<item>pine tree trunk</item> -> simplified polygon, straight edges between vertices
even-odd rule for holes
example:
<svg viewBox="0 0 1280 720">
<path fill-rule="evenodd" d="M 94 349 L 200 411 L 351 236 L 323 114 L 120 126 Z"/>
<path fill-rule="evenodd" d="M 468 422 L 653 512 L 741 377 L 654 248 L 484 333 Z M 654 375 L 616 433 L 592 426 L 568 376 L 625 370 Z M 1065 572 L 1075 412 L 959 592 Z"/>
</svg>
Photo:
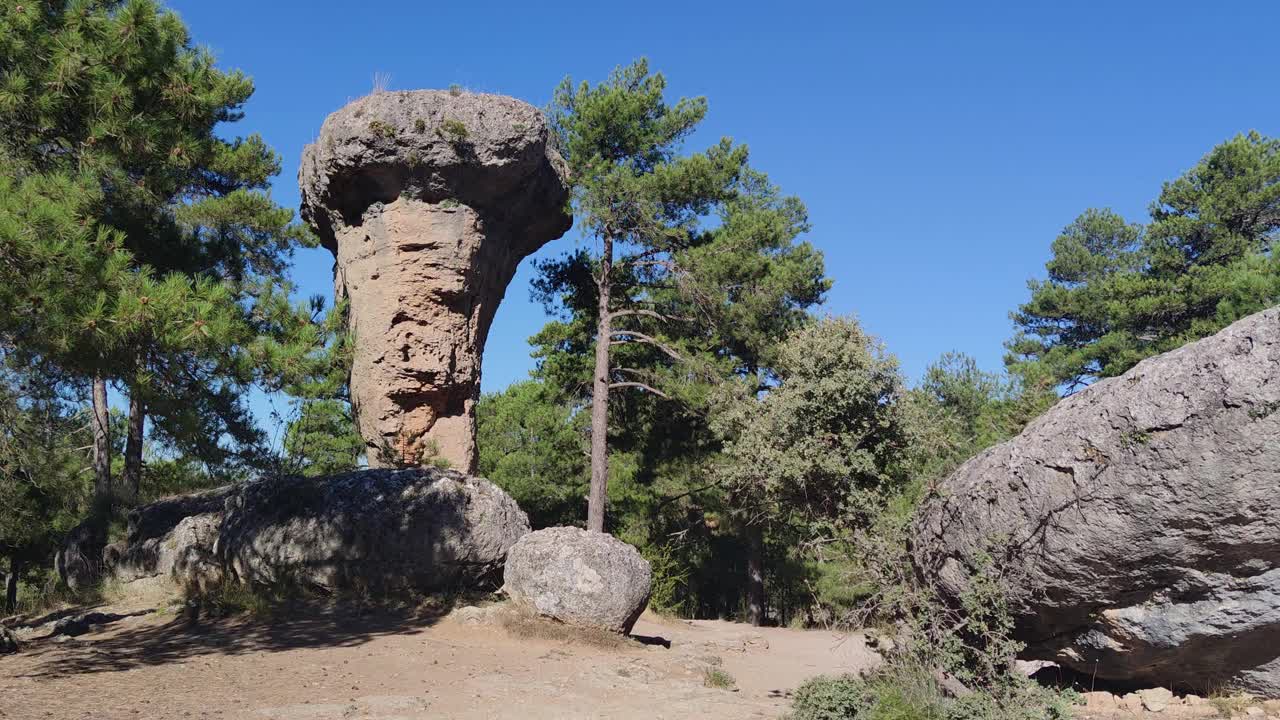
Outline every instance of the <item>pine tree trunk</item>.
<svg viewBox="0 0 1280 720">
<path fill-rule="evenodd" d="M 748 601 L 747 618 L 749 623 L 754 626 L 762 626 L 766 621 L 765 604 L 764 559 L 764 548 L 763 527 L 759 524 L 750 524 L 746 528 L 748 551 L 748 570 L 747 587 Z"/>
<path fill-rule="evenodd" d="M 17 606 L 18 579 L 21 568 L 21 564 L 17 557 L 11 558 L 9 574 L 6 579 L 5 587 L 4 614 L 11 615 L 16 612 Z"/>
<path fill-rule="evenodd" d="M 93 380 L 92 401 L 93 431 L 94 438 L 93 463 L 95 481 L 94 490 L 95 505 L 109 507 L 111 495 L 109 408 L 108 408 L 106 379 L 96 375 Z"/>
<path fill-rule="evenodd" d="M 144 431 L 146 410 L 138 390 L 134 389 L 130 397 L 128 432 L 125 449 L 122 488 L 127 502 L 132 503 L 139 497 L 143 452 Z"/>
<path fill-rule="evenodd" d="M 604 532 L 608 471 L 608 408 L 610 376 L 610 360 L 611 318 L 609 313 L 611 272 L 613 248 L 612 238 L 606 236 L 603 241 L 598 289 L 598 326 L 596 344 L 591 423 L 591 478 L 589 496 L 587 530 L 597 532 Z"/>
</svg>

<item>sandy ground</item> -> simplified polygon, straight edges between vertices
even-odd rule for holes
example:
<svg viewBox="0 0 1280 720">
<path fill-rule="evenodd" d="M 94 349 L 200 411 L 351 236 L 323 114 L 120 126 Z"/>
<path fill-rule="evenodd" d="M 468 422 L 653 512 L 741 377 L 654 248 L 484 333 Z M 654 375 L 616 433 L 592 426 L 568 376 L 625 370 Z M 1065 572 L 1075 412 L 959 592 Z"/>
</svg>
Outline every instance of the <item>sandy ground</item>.
<svg viewBox="0 0 1280 720">
<path fill-rule="evenodd" d="M 867 670 L 879 660 L 860 634 L 761 628 L 720 621 L 680 621 L 645 614 L 634 628 L 633 639 L 604 647 L 585 642 L 515 636 L 488 613 L 469 608 L 444 616 L 420 610 L 313 608 L 286 612 L 272 620 L 209 619 L 193 624 L 171 612 L 155 612 L 155 599 L 135 600 L 91 610 L 124 616 L 77 637 L 50 635 L 53 621 L 87 611 L 82 607 L 54 613 L 19 633 L 25 642 L 21 654 L 0 657 L 0 720 L 82 719 L 115 720 L 204 718 L 282 720 L 404 720 L 424 718 L 517 718 L 523 720 L 597 718 L 777 718 L 789 711 L 789 693 L 810 676 Z M 1095 693 L 1074 713 L 1077 720 L 1187 720 L 1228 716 L 1280 718 L 1280 702 L 1242 702 L 1224 713 L 1213 701 L 1173 697 L 1159 713 L 1148 712 L 1137 698 Z M 732 690 L 704 687 L 704 674 L 712 667 L 728 674 L 737 686 Z"/>
<path fill-rule="evenodd" d="M 154 613 L 125 618 L 75 638 L 33 636 L 18 655 L 0 656 L 0 718 L 7 720 L 52 718 L 135 719 L 214 718 L 300 720 L 444 718 L 774 718 L 787 712 L 789 692 L 811 675 L 859 671 L 877 660 L 860 635 L 752 627 L 721 621 L 677 621 L 645 615 L 634 629 L 635 640 L 612 650 L 578 642 L 517 638 L 501 626 L 467 624 L 458 613 L 445 617 L 382 610 L 364 613 L 335 610 L 302 612 L 269 623 L 236 619 L 204 621 L 194 626 L 174 614 Z M 736 690 L 703 687 L 706 668 L 718 667 L 735 679 Z M 98 610 L 123 614 L 137 608 L 113 607 Z"/>
</svg>

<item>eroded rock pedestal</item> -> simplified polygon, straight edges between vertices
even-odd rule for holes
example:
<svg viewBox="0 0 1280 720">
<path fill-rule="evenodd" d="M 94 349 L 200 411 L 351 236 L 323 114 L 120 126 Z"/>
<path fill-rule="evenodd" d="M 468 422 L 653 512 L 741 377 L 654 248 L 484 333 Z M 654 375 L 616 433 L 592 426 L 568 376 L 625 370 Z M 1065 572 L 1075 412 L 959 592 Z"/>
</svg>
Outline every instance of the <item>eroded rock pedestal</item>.
<svg viewBox="0 0 1280 720">
<path fill-rule="evenodd" d="M 541 113 L 529 104 L 504 96 L 438 91 L 379 92 L 347 105 L 327 118 L 317 141 L 304 150 L 299 176 L 304 217 L 335 256 L 335 295 L 347 299 L 355 347 L 350 390 L 371 466 L 418 464 L 439 456 L 464 473 L 475 471 L 475 408 L 479 394 L 482 353 L 493 316 L 520 261 L 546 243 L 563 235 L 571 226 L 564 162 L 548 143 L 548 130 Z"/>
</svg>

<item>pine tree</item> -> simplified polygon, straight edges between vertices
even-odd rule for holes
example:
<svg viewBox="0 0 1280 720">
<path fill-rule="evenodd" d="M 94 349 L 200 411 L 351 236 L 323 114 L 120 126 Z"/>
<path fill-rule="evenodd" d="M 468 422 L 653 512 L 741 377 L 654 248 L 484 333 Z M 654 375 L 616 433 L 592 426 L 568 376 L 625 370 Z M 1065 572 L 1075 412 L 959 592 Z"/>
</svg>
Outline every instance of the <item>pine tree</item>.
<svg viewBox="0 0 1280 720">
<path fill-rule="evenodd" d="M 584 413 L 574 413 L 571 405 L 559 399 L 553 389 L 543 382 L 530 380 L 513 384 L 502 392 L 483 395 L 477 408 L 477 443 L 479 447 L 479 473 L 507 491 L 528 514 L 534 529 L 571 524 L 581 520 L 581 501 L 589 484 L 589 469 L 586 460 L 586 418 Z"/>
<path fill-rule="evenodd" d="M 641 543 L 662 535 L 668 518 L 687 526 L 667 529 L 686 538 L 697 505 L 726 506 L 704 469 L 720 445 L 708 425 L 708 404 L 716 385 L 728 378 L 750 376 L 760 388 L 771 383 L 771 352 L 781 339 L 808 320 L 806 309 L 820 302 L 828 286 L 820 253 L 798 237 L 808 230 L 807 210 L 797 198 L 786 196 L 762 174 L 748 166 L 746 150 L 726 140 L 700 155 L 678 156 L 679 141 L 703 118 L 703 100 L 664 104 L 662 75 L 650 75 L 644 61 L 617 71 L 601 86 L 562 84 L 550 113 L 578 183 L 575 210 L 602 252 L 594 254 L 582 250 L 541 266 L 534 295 L 562 316 L 533 338 L 539 363 L 537 378 L 592 407 L 592 457 L 588 528 L 603 527 L 605 493 L 634 523 L 623 531 Z M 760 577 L 763 528 L 744 518 L 738 525 Z M 751 620 L 763 622 L 763 586 L 753 582 Z"/>
<path fill-rule="evenodd" d="M 314 321 L 307 326 L 317 331 L 306 343 L 317 351 L 296 358 L 287 365 L 283 388 L 296 401 L 297 414 L 288 423 L 284 440 L 286 471 L 311 476 L 349 471 L 360 466 L 367 447 L 357 428 L 349 390 L 352 342 L 347 325 L 347 306 L 342 302 L 321 319 L 324 308 L 324 298 L 316 297 L 311 299 Z"/>
<path fill-rule="evenodd" d="M 727 140 L 701 154 L 678 157 L 679 146 L 706 114 L 705 99 L 685 99 L 669 106 L 663 96 L 666 84 L 662 74 L 650 74 L 646 60 L 615 70 L 601 85 L 575 84 L 567 78 L 557 89 L 548 115 L 574 180 L 573 205 L 583 231 L 599 243 L 599 253 L 589 260 L 595 299 L 595 333 L 591 401 L 591 476 L 587 528 L 604 532 L 608 462 L 609 399 L 612 389 L 634 388 L 660 395 L 664 393 L 638 377 L 613 363 L 615 345 L 640 343 L 677 360 L 681 355 L 659 336 L 639 331 L 626 321 L 661 313 L 626 301 L 635 296 L 620 294 L 619 273 L 659 285 L 673 281 L 669 257 L 689 242 L 703 213 L 724 197 L 746 161 L 745 148 L 735 147 Z M 586 256 L 580 253 L 576 267 L 582 268 Z"/>
<path fill-rule="evenodd" d="M 0 509 L 0 558 L 8 558 L 4 595 L 0 599 L 0 613 L 9 614 L 16 610 L 18 582 L 28 568 L 37 568 L 46 561 L 59 534 L 77 523 L 85 509 L 83 504 L 90 496 L 82 470 L 86 469 L 80 447 L 87 443 L 87 424 L 75 404 L 65 398 L 59 388 L 65 385 L 45 367 L 18 369 L 4 366 L 0 371 Z"/>
<path fill-rule="evenodd" d="M 60 352 L 65 363 L 93 371 L 100 418 L 107 379 L 119 380 L 129 389 L 130 417 L 122 493 L 136 495 L 141 472 L 142 435 L 146 414 L 152 414 L 160 438 L 215 465 L 240 457 L 217 442 L 226 435 L 251 450 L 261 438 L 239 398 L 247 384 L 262 379 L 272 360 L 306 351 L 285 346 L 296 329 L 297 314 L 282 299 L 287 293 L 284 276 L 290 249 L 308 239 L 292 221 L 292 212 L 276 205 L 266 193 L 268 179 L 279 171 L 279 160 L 258 136 L 226 141 L 214 132 L 219 124 L 239 120 L 253 85 L 243 74 L 218 71 L 207 51 L 194 47 L 181 21 L 151 0 L 120 2 L 3 3 L 0 18 L 0 130 L 9 177 L 73 177 L 87 189 L 77 211 L 87 225 L 111 240 L 82 250 L 113 258 L 108 267 L 117 277 L 99 277 L 104 288 L 94 309 L 67 310 L 76 323 L 99 322 L 85 346 L 69 354 L 65 348 L 42 348 L 37 352 Z M 67 277 L 73 288 L 94 287 L 84 275 Z M 98 460 L 100 484 L 107 483 L 105 458 Z M 122 281 L 118 273 L 132 273 L 136 278 Z M 110 443 L 103 426 L 100 445 Z"/>
<path fill-rule="evenodd" d="M 1280 302 L 1280 265 L 1271 248 L 1280 226 L 1280 142 L 1251 132 L 1221 143 L 1179 179 L 1165 184 L 1151 211 L 1152 222 L 1145 227 L 1127 222 L 1111 211 L 1089 210 L 1068 226 L 1053 244 L 1047 280 L 1030 282 L 1031 299 L 1011 315 L 1019 332 L 1008 344 L 1010 369 L 1072 390 L 1102 377 L 1119 375 L 1143 359 L 1215 333 L 1233 321 Z"/>
</svg>

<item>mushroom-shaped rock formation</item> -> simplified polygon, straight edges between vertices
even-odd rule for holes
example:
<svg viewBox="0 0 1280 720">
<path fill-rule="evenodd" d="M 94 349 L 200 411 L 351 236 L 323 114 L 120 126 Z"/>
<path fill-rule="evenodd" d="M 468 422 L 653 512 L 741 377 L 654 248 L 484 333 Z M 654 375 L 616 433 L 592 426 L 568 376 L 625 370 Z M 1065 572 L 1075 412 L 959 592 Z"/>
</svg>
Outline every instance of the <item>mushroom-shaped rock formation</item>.
<svg viewBox="0 0 1280 720">
<path fill-rule="evenodd" d="M 349 322 L 355 345 L 350 390 L 371 466 L 419 464 L 438 456 L 462 472 L 473 472 L 476 460 L 474 409 L 479 395 L 482 352 L 493 316 L 520 261 L 570 228 L 565 163 L 548 143 L 549 132 L 541 112 L 527 103 L 505 96 L 441 91 L 379 92 L 349 104 L 326 118 L 317 141 L 304 149 L 299 175 L 303 216 L 335 256 L 335 296 L 349 301 Z"/>
</svg>

